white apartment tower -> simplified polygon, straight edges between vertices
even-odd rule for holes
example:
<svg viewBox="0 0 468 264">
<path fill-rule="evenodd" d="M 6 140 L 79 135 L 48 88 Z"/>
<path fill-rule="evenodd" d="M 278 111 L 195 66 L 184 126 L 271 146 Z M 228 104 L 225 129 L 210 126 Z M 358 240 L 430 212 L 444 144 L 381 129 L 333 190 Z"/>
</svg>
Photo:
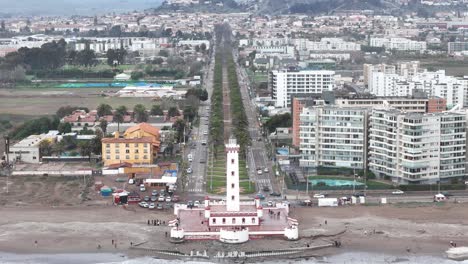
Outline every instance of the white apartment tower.
<svg viewBox="0 0 468 264">
<path fill-rule="evenodd" d="M 289 107 L 291 104 L 291 95 L 296 95 L 319 94 L 325 91 L 333 91 L 335 83 L 334 77 L 335 73 L 334 71 L 318 70 L 274 70 L 269 73 L 269 84 L 272 91 L 272 96 L 276 107 Z"/>
<path fill-rule="evenodd" d="M 388 109 L 374 109 L 370 118 L 369 141 L 369 167 L 377 176 L 391 179 L 392 181 L 403 184 L 412 183 L 435 183 L 439 181 L 448 182 L 453 178 L 460 178 L 465 175 L 466 155 L 466 118 L 464 114 L 452 112 L 435 113 L 431 114 L 411 113 L 405 113 L 398 110 Z"/>
<path fill-rule="evenodd" d="M 227 161 L 226 172 L 227 181 L 226 179 L 227 184 L 226 189 L 226 207 L 227 211 L 232 211 L 236 212 L 240 211 L 240 199 L 239 194 L 240 196 L 239 179 L 239 146 L 237 143 L 235 138 L 231 137 L 226 145 Z"/>
<path fill-rule="evenodd" d="M 319 106 L 315 107 L 305 107 L 300 115 L 300 150 L 301 154 L 300 167 L 316 167 L 320 166 L 329 167 L 338 167 L 357 168 L 362 169 L 366 167 L 367 153 L 367 134 L 368 108 L 358 107 Z"/>
</svg>

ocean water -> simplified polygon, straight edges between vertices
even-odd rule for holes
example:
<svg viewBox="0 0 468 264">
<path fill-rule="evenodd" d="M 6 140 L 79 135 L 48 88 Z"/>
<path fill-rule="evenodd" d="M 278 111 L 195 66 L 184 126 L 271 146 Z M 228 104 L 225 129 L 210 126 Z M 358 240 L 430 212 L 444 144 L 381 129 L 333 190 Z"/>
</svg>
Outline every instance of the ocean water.
<svg viewBox="0 0 468 264">
<path fill-rule="evenodd" d="M 0 253 L 0 264 L 60 264 L 64 263 L 69 264 L 161 264 L 209 264 L 214 262 L 176 260 L 168 260 L 156 259 L 151 257 L 129 258 L 123 255 L 99 253 L 100 254 L 29 254 L 29 255 L 5 253 Z M 321 264 L 325 263 L 340 264 L 393 264 L 391 263 L 400 264 L 468 264 L 468 261 L 453 261 L 440 257 L 411 255 L 403 256 L 396 256 L 380 254 L 355 252 L 339 254 L 318 260 L 310 259 L 309 260 L 301 259 L 290 260 L 288 259 L 268 261 L 259 261 L 259 263 L 268 264 Z M 222 263 L 229 263 L 227 260 Z M 254 262 L 252 259 L 250 262 Z"/>
</svg>

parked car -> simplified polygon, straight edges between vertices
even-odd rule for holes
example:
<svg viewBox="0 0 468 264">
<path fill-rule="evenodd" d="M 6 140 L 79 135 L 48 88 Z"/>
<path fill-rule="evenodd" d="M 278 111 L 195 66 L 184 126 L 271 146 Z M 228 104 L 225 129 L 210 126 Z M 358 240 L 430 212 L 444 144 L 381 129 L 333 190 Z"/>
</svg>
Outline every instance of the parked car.
<svg viewBox="0 0 468 264">
<path fill-rule="evenodd" d="M 398 195 L 404 194 L 404 191 L 400 190 L 396 190 L 391 192 L 393 193 L 391 194 Z"/>
<path fill-rule="evenodd" d="M 269 206 L 267 207 L 273 207 L 274 206 L 274 202 L 272 201 L 268 201 L 267 205 Z"/>
<path fill-rule="evenodd" d="M 146 189 L 144 184 L 141 184 L 140 187 L 139 186 L 141 192 L 145 192 L 146 190 Z"/>
<path fill-rule="evenodd" d="M 150 197 L 151 202 L 153 202 L 157 201 L 157 196 L 153 195 Z"/>
<path fill-rule="evenodd" d="M 208 133 L 209 132 L 205 131 L 204 130 L 203 135 L 208 135 Z"/>
<path fill-rule="evenodd" d="M 261 175 L 263 173 L 262 169 L 258 169 L 257 172 L 258 175 Z"/>
<path fill-rule="evenodd" d="M 264 200 L 265 198 L 265 196 L 261 193 L 257 193 L 259 194 L 256 194 L 255 198 L 259 198 L 260 200 Z"/>
<path fill-rule="evenodd" d="M 172 201 L 174 202 L 178 202 L 180 199 L 181 198 L 177 195 L 175 195 L 172 197 Z"/>
<path fill-rule="evenodd" d="M 199 201 L 195 201 L 194 203 L 194 207 L 200 207 L 200 202 Z"/>
<path fill-rule="evenodd" d="M 155 209 L 155 204 L 154 203 L 150 203 L 148 207 L 148 209 Z"/>
<path fill-rule="evenodd" d="M 190 168 L 187 168 L 186 172 L 187 170 L 187 173 L 191 174 L 193 172 L 192 168 L 188 167 Z"/>
<path fill-rule="evenodd" d="M 172 200 L 173 199 L 169 196 L 168 195 L 165 199 L 166 202 L 171 202 Z"/>
<path fill-rule="evenodd" d="M 314 198 L 325 198 L 325 195 L 324 194 L 316 193 L 318 194 L 314 194 L 313 197 Z"/>
<path fill-rule="evenodd" d="M 162 210 L 163 209 L 163 205 L 159 203 L 158 203 L 156 207 L 157 210 Z"/>
<path fill-rule="evenodd" d="M 149 202 L 150 201 L 150 197 L 149 196 L 145 196 L 144 199 L 145 202 Z"/>
<path fill-rule="evenodd" d="M 279 197 L 281 196 L 281 194 L 276 192 L 273 192 L 269 194 L 272 196 Z"/>
<path fill-rule="evenodd" d="M 149 207 L 148 206 L 148 203 L 143 201 L 139 203 L 139 206 L 145 208 Z"/>
<path fill-rule="evenodd" d="M 367 196 L 363 193 L 365 192 L 357 192 L 352 195 L 356 197 L 362 197 L 360 196 L 364 197 Z"/>
<path fill-rule="evenodd" d="M 202 140 L 201 143 L 202 145 L 206 145 L 207 143 L 207 141 L 206 140 Z"/>
<path fill-rule="evenodd" d="M 269 171 L 269 170 L 266 166 L 264 169 L 265 174 L 266 173 L 270 172 Z"/>
<path fill-rule="evenodd" d="M 159 203 L 160 202 L 164 202 L 165 200 L 165 196 L 164 195 L 160 195 L 158 198 Z"/>
<path fill-rule="evenodd" d="M 151 193 L 152 196 L 157 196 L 158 194 L 157 190 L 153 190 Z"/>
</svg>

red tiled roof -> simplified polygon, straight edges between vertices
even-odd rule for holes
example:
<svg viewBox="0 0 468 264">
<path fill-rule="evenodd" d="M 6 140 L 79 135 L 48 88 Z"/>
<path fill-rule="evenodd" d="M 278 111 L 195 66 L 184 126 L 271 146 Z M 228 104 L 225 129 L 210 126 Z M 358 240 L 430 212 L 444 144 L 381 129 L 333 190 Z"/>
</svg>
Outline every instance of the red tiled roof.
<svg viewBox="0 0 468 264">
<path fill-rule="evenodd" d="M 102 143 L 153 143 L 153 138 L 151 137 L 143 137 L 141 138 L 104 138 L 102 139 Z"/>
<path fill-rule="evenodd" d="M 125 131 L 125 134 L 131 133 L 139 130 L 143 130 L 145 132 L 155 136 L 159 136 L 159 132 L 160 132 L 159 128 L 154 127 L 150 125 L 147 123 L 141 123 L 137 125 L 129 128 Z"/>
</svg>

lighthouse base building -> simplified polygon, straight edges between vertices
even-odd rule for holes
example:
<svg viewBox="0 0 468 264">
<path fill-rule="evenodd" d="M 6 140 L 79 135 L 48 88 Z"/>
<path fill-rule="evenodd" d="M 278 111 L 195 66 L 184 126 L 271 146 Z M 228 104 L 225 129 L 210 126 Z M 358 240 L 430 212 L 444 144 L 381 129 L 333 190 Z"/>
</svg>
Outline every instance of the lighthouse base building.
<svg viewBox="0 0 468 264">
<path fill-rule="evenodd" d="M 231 138 L 226 146 L 227 157 L 226 176 L 226 199 L 221 201 L 213 201 L 206 197 L 202 208 L 191 208 L 184 204 L 176 204 L 174 208 L 174 214 L 178 217 L 169 223 L 171 227 L 170 237 L 177 240 L 218 240 L 225 243 L 229 243 L 233 244 L 246 242 L 250 239 L 268 237 L 272 236 L 283 237 L 290 240 L 296 240 L 299 236 L 298 221 L 289 217 L 289 204 L 285 203 L 277 203 L 270 207 L 263 207 L 258 198 L 248 201 L 240 201 L 238 155 L 239 148 L 235 139 Z"/>
</svg>

